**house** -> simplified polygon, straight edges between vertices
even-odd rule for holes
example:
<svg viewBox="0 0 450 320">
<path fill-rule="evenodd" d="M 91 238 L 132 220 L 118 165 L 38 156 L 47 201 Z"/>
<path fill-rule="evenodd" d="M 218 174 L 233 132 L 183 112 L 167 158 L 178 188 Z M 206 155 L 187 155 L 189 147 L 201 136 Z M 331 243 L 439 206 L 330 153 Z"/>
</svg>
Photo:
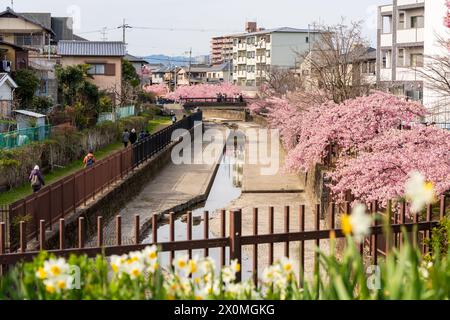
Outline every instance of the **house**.
<svg viewBox="0 0 450 320">
<path fill-rule="evenodd" d="M 0 73 L 0 118 L 10 118 L 13 106 L 14 94 L 14 90 L 18 87 L 14 80 L 13 80 L 9 74 L 5 73 Z"/>
<path fill-rule="evenodd" d="M 188 85 L 206 83 L 207 79 L 207 75 L 209 68 L 207 65 L 193 65 L 187 66 L 180 67 L 177 73 L 177 85 L 183 86 Z"/>
<path fill-rule="evenodd" d="M 393 0 L 390 4 L 383 5 L 378 8 L 378 40 L 377 63 L 377 84 L 394 94 L 404 96 L 423 103 L 430 112 L 429 121 L 447 126 L 450 122 L 450 99 L 448 95 L 437 91 L 434 82 L 430 77 L 433 68 L 428 67 L 433 61 L 432 57 L 438 55 L 448 60 L 448 48 L 441 45 L 440 39 L 448 41 L 448 29 L 444 24 L 444 19 L 447 15 L 446 0 Z"/>
<path fill-rule="evenodd" d="M 36 94 L 39 96 L 51 97 L 55 102 L 57 98 L 57 83 L 54 71 L 54 67 L 57 61 L 56 52 L 56 44 L 62 40 L 86 40 L 78 36 L 73 33 L 73 22 L 71 17 L 53 17 L 49 12 L 29 13 L 19 13 L 8 7 L 5 11 L 0 12 L 0 40 L 9 45 L 9 50 L 15 52 L 16 56 L 15 61 L 10 57 L 10 61 L 17 66 L 17 69 L 23 68 L 26 62 L 26 67 L 30 66 L 35 70 L 40 77 L 41 84 Z M 0 45 L 1 49 L 5 45 Z M 14 50 L 10 48 L 14 45 Z M 29 53 L 25 52 L 27 49 Z"/>
<path fill-rule="evenodd" d="M 125 54 L 127 55 L 123 58 L 128 61 L 132 64 L 135 69 L 141 80 L 141 84 L 147 84 L 151 82 L 151 71 L 150 64 L 145 60 L 141 58 L 129 54 Z"/>
<path fill-rule="evenodd" d="M 295 67 L 299 54 L 307 53 L 316 40 L 316 34 L 320 31 L 314 30 L 283 27 L 274 29 L 264 30 L 258 29 L 259 31 L 235 35 L 233 37 L 233 83 L 240 86 L 257 87 L 263 84 L 268 78 L 271 68 L 280 68 L 289 69 Z"/>
<path fill-rule="evenodd" d="M 4 41 L 0 41 L 0 72 L 11 73 L 15 72 L 15 71 L 28 68 L 29 64 L 29 49 Z"/>
<path fill-rule="evenodd" d="M 214 65 L 209 68 L 207 72 L 207 82 L 210 83 L 215 83 L 228 82 L 230 83 L 232 79 L 232 67 L 231 62 L 226 62 L 220 65 Z"/>
<path fill-rule="evenodd" d="M 58 44 L 57 52 L 60 57 L 60 62 L 63 67 L 83 64 L 87 64 L 91 66 L 89 73 L 92 77 L 91 81 L 101 89 L 115 95 L 117 101 L 121 94 L 122 72 L 122 60 L 126 53 L 124 42 L 90 41 L 60 41 Z"/>
</svg>

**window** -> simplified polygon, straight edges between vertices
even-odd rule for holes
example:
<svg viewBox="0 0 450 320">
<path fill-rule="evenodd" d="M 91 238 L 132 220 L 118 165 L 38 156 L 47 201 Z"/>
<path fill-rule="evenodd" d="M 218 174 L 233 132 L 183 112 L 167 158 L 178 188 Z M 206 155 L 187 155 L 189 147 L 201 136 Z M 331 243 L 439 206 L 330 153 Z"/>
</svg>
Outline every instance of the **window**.
<svg viewBox="0 0 450 320">
<path fill-rule="evenodd" d="M 271 53 L 270 50 L 267 50 L 266 53 L 267 58 L 270 58 L 271 57 Z"/>
<path fill-rule="evenodd" d="M 271 37 L 272 36 L 268 35 L 266 37 L 266 42 L 269 43 L 271 42 Z"/>
<path fill-rule="evenodd" d="M 15 35 L 15 43 L 16 45 L 27 46 L 39 46 L 43 44 L 43 40 L 42 35 L 21 34 L 20 34 L 19 35 Z"/>
<path fill-rule="evenodd" d="M 405 66 L 404 55 L 405 57 L 405 49 L 399 49 L 398 54 L 398 66 L 401 67 Z"/>
<path fill-rule="evenodd" d="M 256 55 L 254 51 L 248 51 L 247 53 L 247 57 L 248 59 L 252 59 L 255 58 Z"/>
<path fill-rule="evenodd" d="M 405 22 L 405 14 L 406 13 L 402 12 L 399 15 L 399 29 L 406 29 Z"/>
<path fill-rule="evenodd" d="M 88 69 L 88 74 L 93 75 L 105 75 L 105 65 L 103 64 L 91 64 L 91 66 L 89 70 Z"/>
<path fill-rule="evenodd" d="M 414 16 L 412 17 L 411 18 L 411 28 L 423 28 L 424 26 L 424 17 L 422 16 Z"/>
<path fill-rule="evenodd" d="M 392 32 L 391 24 L 392 20 L 392 16 L 383 16 L 382 23 L 382 32 L 386 34 Z"/>
<path fill-rule="evenodd" d="M 423 67 L 423 54 L 411 54 L 411 66 L 414 67 Z"/>
<path fill-rule="evenodd" d="M 307 36 L 305 40 L 306 43 L 309 43 L 309 37 Z"/>
</svg>

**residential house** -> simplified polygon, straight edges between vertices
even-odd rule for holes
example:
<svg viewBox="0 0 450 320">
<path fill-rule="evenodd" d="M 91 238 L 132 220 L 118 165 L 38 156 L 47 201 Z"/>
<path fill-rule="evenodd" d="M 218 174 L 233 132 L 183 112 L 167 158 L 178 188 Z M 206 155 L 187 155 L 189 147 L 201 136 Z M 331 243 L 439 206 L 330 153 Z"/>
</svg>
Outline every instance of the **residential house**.
<svg viewBox="0 0 450 320">
<path fill-rule="evenodd" d="M 207 65 L 192 65 L 190 66 L 186 66 L 180 67 L 177 73 L 177 85 L 181 86 L 188 85 L 192 85 L 199 84 L 207 82 L 207 75 L 209 68 Z"/>
<path fill-rule="evenodd" d="M 231 62 L 226 62 L 220 65 L 214 65 L 209 68 L 207 72 L 207 82 L 210 83 L 217 83 L 228 82 L 228 83 L 232 82 L 232 67 Z"/>
<path fill-rule="evenodd" d="M 165 75 L 169 70 L 170 68 L 163 65 L 159 66 L 161 67 L 152 70 L 151 73 L 151 83 L 154 84 L 160 84 L 165 83 Z"/>
<path fill-rule="evenodd" d="M 0 118 L 10 118 L 13 107 L 14 91 L 18 86 L 8 73 L 0 73 Z"/>
<path fill-rule="evenodd" d="M 122 59 L 126 54 L 125 46 L 123 42 L 91 41 L 59 41 L 58 45 L 57 52 L 60 57 L 60 62 L 63 67 L 83 64 L 87 64 L 91 66 L 89 74 L 93 77 L 91 81 L 101 89 L 115 95 L 117 100 L 121 93 L 122 71 Z"/>
<path fill-rule="evenodd" d="M 123 58 L 128 61 L 132 64 L 141 80 L 141 85 L 148 84 L 151 82 L 151 70 L 150 65 L 147 61 L 142 58 L 137 57 L 129 54 L 128 54 Z"/>
<path fill-rule="evenodd" d="M 16 50 L 20 61 L 26 59 L 29 66 L 36 70 L 41 80 L 41 84 L 36 94 L 40 96 L 46 96 L 52 98 L 53 102 L 57 100 L 57 83 L 54 68 L 57 61 L 56 52 L 56 46 L 59 41 L 64 40 L 86 40 L 74 34 L 72 26 L 73 22 L 71 17 L 54 17 L 49 13 L 19 13 L 8 7 L 6 10 L 0 13 L 0 40 L 13 45 L 17 46 Z M 29 49 L 29 54 L 22 53 L 17 48 Z"/>
<path fill-rule="evenodd" d="M 4 41 L 0 41 L 0 72 L 13 73 L 18 70 L 27 68 L 29 65 L 29 50 L 21 46 L 10 43 Z"/>
<path fill-rule="evenodd" d="M 267 80 L 272 68 L 278 68 L 289 69 L 295 67 L 298 59 L 298 55 L 308 52 L 315 41 L 318 31 L 312 30 L 284 27 L 241 34 L 233 36 L 233 83 L 240 86 L 255 87 L 260 86 Z"/>
</svg>

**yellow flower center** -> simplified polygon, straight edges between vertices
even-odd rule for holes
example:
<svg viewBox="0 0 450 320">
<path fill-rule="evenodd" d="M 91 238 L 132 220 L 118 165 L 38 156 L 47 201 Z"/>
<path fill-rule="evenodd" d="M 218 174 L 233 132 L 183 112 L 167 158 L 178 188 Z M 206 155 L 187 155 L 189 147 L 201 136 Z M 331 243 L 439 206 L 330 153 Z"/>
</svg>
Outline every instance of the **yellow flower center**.
<svg viewBox="0 0 450 320">
<path fill-rule="evenodd" d="M 183 268 L 186 267 L 186 262 L 183 260 L 179 260 L 178 265 L 179 268 Z"/>
<path fill-rule="evenodd" d="M 288 263 L 287 262 L 284 266 L 284 270 L 287 272 L 290 272 L 292 269 L 292 264 Z"/>
<path fill-rule="evenodd" d="M 137 277 L 142 273 L 137 269 L 133 269 L 131 272 L 132 275 L 136 277 Z"/>
<path fill-rule="evenodd" d="M 45 270 L 43 269 L 45 268 L 40 267 L 38 270 L 38 278 L 41 279 L 41 280 L 46 278 L 47 276 L 47 274 Z"/>
<path fill-rule="evenodd" d="M 111 264 L 112 268 L 112 270 L 115 272 L 113 273 L 117 273 L 119 268 L 118 267 L 116 264 Z"/>
<path fill-rule="evenodd" d="M 204 299 L 200 296 L 197 296 L 196 295 L 195 300 L 200 301 Z"/>
<path fill-rule="evenodd" d="M 191 260 L 189 262 L 189 266 L 191 273 L 195 273 L 197 270 L 197 266 L 195 261 Z"/>
<path fill-rule="evenodd" d="M 426 182 L 424 186 L 425 190 L 430 191 L 434 190 L 434 186 L 432 182 Z"/>
<path fill-rule="evenodd" d="M 55 265 L 51 267 L 50 270 L 51 271 L 53 275 L 57 276 L 60 275 L 61 271 L 61 269 L 57 266 Z"/>
<path fill-rule="evenodd" d="M 46 285 L 46 291 L 49 293 L 54 293 L 55 291 L 55 287 L 52 285 Z"/>
<path fill-rule="evenodd" d="M 238 262 L 235 266 L 235 272 L 239 272 L 241 270 L 241 266 Z"/>
<path fill-rule="evenodd" d="M 57 286 L 58 284 L 58 288 L 63 289 L 67 288 L 66 287 L 66 282 L 61 280 L 59 280 Z"/>
<path fill-rule="evenodd" d="M 157 256 L 156 252 L 152 252 L 148 255 L 149 257 L 149 259 L 153 260 L 157 258 Z"/>
<path fill-rule="evenodd" d="M 346 235 L 351 235 L 352 231 L 352 227 L 349 215 L 346 214 L 342 216 L 342 221 L 341 219 L 342 226 L 342 230 L 345 236 Z"/>
</svg>

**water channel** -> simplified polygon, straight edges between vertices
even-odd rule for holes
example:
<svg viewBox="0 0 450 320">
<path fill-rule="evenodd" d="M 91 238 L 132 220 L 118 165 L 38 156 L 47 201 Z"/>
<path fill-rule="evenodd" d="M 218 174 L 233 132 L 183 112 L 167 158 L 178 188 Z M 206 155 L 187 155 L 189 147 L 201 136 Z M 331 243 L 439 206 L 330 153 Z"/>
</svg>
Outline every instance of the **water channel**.
<svg viewBox="0 0 450 320">
<path fill-rule="evenodd" d="M 192 232 L 192 240 L 204 239 L 204 226 L 203 215 L 205 211 L 208 211 L 211 219 L 220 213 L 221 210 L 227 208 L 232 202 L 240 197 L 242 184 L 245 149 L 245 143 L 234 141 L 234 148 L 225 149 L 211 189 L 207 199 L 205 203 L 195 208 L 191 208 L 193 225 Z M 187 239 L 187 222 L 185 216 L 179 215 L 175 222 L 175 241 L 182 241 Z M 162 223 L 158 228 L 158 242 L 169 242 L 170 225 L 166 223 Z M 218 269 L 220 261 L 220 248 L 215 249 L 210 249 L 210 255 L 216 262 Z M 163 253 L 159 257 L 162 265 L 167 265 L 169 262 L 169 253 Z M 143 243 L 152 243 L 152 235 L 150 229 L 144 236 Z M 235 139 L 236 136 L 243 136 L 242 132 L 232 131 L 229 139 Z M 193 256 L 203 257 L 203 250 L 193 250 Z M 212 238 L 218 237 L 210 231 L 209 237 Z M 228 249 L 226 249 L 226 262 L 229 258 Z M 185 254 L 185 252 L 177 252 L 175 256 Z M 227 145 L 233 145 L 233 141 L 228 140 Z M 250 272 L 243 277 L 251 276 Z"/>
</svg>

